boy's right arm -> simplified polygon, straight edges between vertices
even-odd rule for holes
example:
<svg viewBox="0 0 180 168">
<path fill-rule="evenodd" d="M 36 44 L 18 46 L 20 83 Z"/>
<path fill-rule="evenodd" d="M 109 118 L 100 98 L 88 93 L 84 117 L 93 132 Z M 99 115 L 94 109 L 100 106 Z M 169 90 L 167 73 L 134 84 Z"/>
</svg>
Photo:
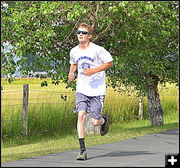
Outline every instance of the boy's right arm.
<svg viewBox="0 0 180 168">
<path fill-rule="evenodd" d="M 76 71 L 77 65 L 78 64 L 72 64 L 71 63 L 69 72 L 68 77 L 69 81 L 73 81 L 75 78 L 74 72 Z"/>
</svg>

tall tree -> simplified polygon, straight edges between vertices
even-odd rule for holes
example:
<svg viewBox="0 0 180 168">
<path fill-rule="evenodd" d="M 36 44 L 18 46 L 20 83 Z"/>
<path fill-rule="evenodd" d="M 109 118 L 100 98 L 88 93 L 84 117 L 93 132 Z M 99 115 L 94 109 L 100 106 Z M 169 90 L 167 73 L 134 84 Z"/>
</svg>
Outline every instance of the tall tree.
<svg viewBox="0 0 180 168">
<path fill-rule="evenodd" d="M 112 85 L 119 87 L 119 83 L 131 84 L 136 86 L 136 89 L 148 94 L 148 108 L 150 117 L 151 125 L 159 125 L 163 124 L 163 112 L 158 91 L 158 84 L 168 82 L 178 82 L 178 10 L 179 6 L 178 2 L 142 2 L 133 2 L 135 3 L 125 2 L 119 3 L 119 8 L 114 6 L 114 10 L 118 9 L 118 12 L 114 12 L 113 17 L 113 24 L 116 25 L 111 27 L 110 36 L 104 37 L 109 43 L 111 49 L 115 56 L 115 66 L 111 70 L 110 76 L 111 76 Z"/>
<path fill-rule="evenodd" d="M 142 93 L 147 94 L 148 98 L 148 108 L 150 116 L 151 125 L 159 125 L 163 124 L 163 110 L 161 106 L 158 90 L 158 83 L 174 82 L 178 83 L 178 27 L 179 29 L 178 19 L 179 1 L 125 1 L 74 1 L 70 2 L 66 1 L 59 1 L 55 2 L 49 1 L 21 1 L 17 2 L 3 1 L 10 6 L 2 10 L 2 36 L 1 45 L 3 48 L 3 42 L 10 42 L 14 47 L 11 52 L 21 58 L 17 64 L 25 64 L 27 61 L 27 55 L 32 54 L 38 56 L 36 62 L 41 69 L 50 70 L 55 68 L 50 64 L 43 64 L 49 62 L 58 61 L 62 64 L 57 64 L 56 69 L 56 80 L 62 79 L 67 83 L 67 73 L 63 67 L 69 67 L 69 50 L 77 44 L 75 33 L 76 25 L 80 22 L 87 22 L 93 25 L 95 29 L 93 42 L 101 45 L 111 52 L 114 58 L 114 65 L 111 69 L 107 71 L 109 82 L 114 88 L 121 88 L 121 84 L 132 85 Z"/>
</svg>

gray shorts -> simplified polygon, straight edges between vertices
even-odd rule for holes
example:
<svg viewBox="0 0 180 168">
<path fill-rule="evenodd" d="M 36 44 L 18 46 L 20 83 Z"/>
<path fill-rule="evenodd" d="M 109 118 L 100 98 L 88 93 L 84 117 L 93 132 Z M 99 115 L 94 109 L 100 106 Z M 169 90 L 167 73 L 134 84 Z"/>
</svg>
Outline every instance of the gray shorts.
<svg viewBox="0 0 180 168">
<path fill-rule="evenodd" d="M 102 112 L 103 105 L 104 103 L 104 97 L 105 97 L 104 95 L 100 96 L 96 96 L 90 97 L 83 94 L 77 92 L 76 95 L 76 105 L 74 109 L 74 112 L 84 111 L 91 114 L 91 117 L 97 120 L 99 120 L 101 116 Z"/>
</svg>

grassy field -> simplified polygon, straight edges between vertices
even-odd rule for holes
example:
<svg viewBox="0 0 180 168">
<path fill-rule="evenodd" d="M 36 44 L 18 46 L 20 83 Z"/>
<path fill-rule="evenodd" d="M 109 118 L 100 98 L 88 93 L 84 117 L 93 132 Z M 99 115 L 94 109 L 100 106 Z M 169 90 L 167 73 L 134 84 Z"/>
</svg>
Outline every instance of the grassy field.
<svg viewBox="0 0 180 168">
<path fill-rule="evenodd" d="M 70 135 L 62 136 L 58 134 L 51 136 L 45 135 L 47 136 L 42 136 L 38 134 L 34 136 L 27 139 L 23 137 L 11 140 L 7 145 L 3 144 L 1 154 L 1 162 L 6 162 L 25 158 L 29 158 L 37 156 L 46 155 L 52 153 L 67 151 L 76 149 L 80 149 L 79 148 L 77 133 L 75 129 Z M 133 121 L 126 123 L 119 123 L 111 124 L 109 132 L 105 136 L 101 136 L 97 134 L 89 135 L 85 135 L 86 147 L 88 148 L 94 145 L 104 144 L 107 143 L 111 143 L 128 139 L 145 135 L 153 133 L 157 133 L 178 128 L 178 121 L 177 114 L 174 113 L 173 116 L 174 117 L 166 115 L 165 120 L 165 124 L 161 126 L 157 126 L 151 127 L 149 124 L 149 120 L 139 120 Z"/>
<path fill-rule="evenodd" d="M 75 105 L 75 92 L 65 88 L 65 84 L 53 85 L 50 81 L 48 87 L 40 87 L 40 80 L 30 79 L 25 79 L 21 80 L 19 79 L 10 85 L 6 81 L 2 82 L 3 86 L 2 99 L 2 112 L 3 128 L 2 126 L 3 135 L 17 135 L 22 133 L 21 115 L 22 111 L 22 106 L 23 84 L 28 82 L 29 86 L 29 95 L 28 116 L 29 134 L 31 135 L 37 133 L 58 132 L 62 134 L 69 131 L 71 132 L 72 128 L 76 127 L 76 121 L 77 115 L 74 113 L 72 111 Z M 120 122 L 136 118 L 138 110 L 138 99 L 134 96 L 128 96 L 124 94 L 119 94 L 118 92 L 114 92 L 112 88 L 108 88 L 103 113 L 108 113 L 111 119 L 110 121 L 111 123 Z M 66 96 L 66 100 L 62 99 Z"/>
<path fill-rule="evenodd" d="M 12 84 L 8 84 L 5 80 L 2 80 L 2 84 L 3 90 L 1 94 L 2 99 L 1 104 L 2 113 L 1 117 L 3 121 L 2 124 L 2 133 L 3 137 L 2 146 L 2 162 L 3 162 L 41 155 L 75 149 L 78 148 L 76 125 L 77 114 L 73 113 L 72 110 L 75 104 L 75 92 L 65 88 L 65 84 L 52 85 L 50 79 L 48 79 L 49 83 L 48 87 L 41 87 L 40 85 L 41 79 L 16 79 Z M 143 97 L 144 112 L 144 116 L 143 120 L 137 120 L 138 110 L 138 98 L 133 93 L 131 94 L 114 92 L 112 88 L 107 88 L 107 92 L 103 113 L 108 113 L 110 120 L 110 130 L 106 138 L 104 138 L 98 135 L 87 135 L 87 146 L 91 146 L 97 144 L 108 143 L 126 139 L 151 133 L 164 131 L 166 130 L 178 128 L 178 119 L 179 117 L 177 103 L 178 105 L 178 88 L 173 84 L 167 84 L 167 87 L 159 86 L 160 98 L 164 113 L 164 126 L 151 127 L 149 123 L 149 118 L 147 108 L 147 98 Z M 22 94 L 23 84 L 29 84 L 29 97 L 28 116 L 29 134 L 28 138 L 22 138 L 22 124 L 21 120 L 22 106 Z"/>
<path fill-rule="evenodd" d="M 72 128 L 76 127 L 76 121 L 77 115 L 72 112 L 75 104 L 75 92 L 65 88 L 65 84 L 53 85 L 49 79 L 49 83 L 48 87 L 41 87 L 40 85 L 41 79 L 32 79 L 29 78 L 25 79 L 16 79 L 12 84 L 8 84 L 7 81 L 3 80 L 2 81 L 3 90 L 1 95 L 2 97 L 1 106 L 2 104 L 2 118 L 3 122 L 2 127 L 3 136 L 10 137 L 13 135 L 22 135 L 22 108 L 23 84 L 29 84 L 29 96 L 28 115 L 29 135 L 37 133 L 58 132 L 60 133 L 71 132 Z M 107 113 L 110 117 L 110 123 L 115 123 L 127 121 L 136 120 L 138 116 L 138 99 L 133 92 L 129 95 L 128 93 L 120 93 L 116 92 L 111 88 L 107 88 L 107 92 L 104 105 L 103 113 Z M 168 84 L 165 88 L 159 85 L 159 89 L 161 102 L 163 108 L 164 114 L 171 113 L 177 110 L 178 97 L 177 93 L 177 86 Z M 149 119 L 147 104 L 147 98 L 145 97 L 143 98 L 144 112 L 144 119 Z"/>
</svg>

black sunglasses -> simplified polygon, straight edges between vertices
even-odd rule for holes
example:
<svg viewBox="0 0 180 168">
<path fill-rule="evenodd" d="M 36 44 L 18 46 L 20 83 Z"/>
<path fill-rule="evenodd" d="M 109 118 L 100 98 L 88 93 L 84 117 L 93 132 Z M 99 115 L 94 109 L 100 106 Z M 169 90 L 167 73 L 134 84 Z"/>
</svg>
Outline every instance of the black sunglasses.
<svg viewBox="0 0 180 168">
<path fill-rule="evenodd" d="M 81 34 L 85 35 L 89 34 L 89 32 L 83 31 L 79 31 L 79 29 L 76 33 L 78 34 L 83 33 Z"/>
</svg>

